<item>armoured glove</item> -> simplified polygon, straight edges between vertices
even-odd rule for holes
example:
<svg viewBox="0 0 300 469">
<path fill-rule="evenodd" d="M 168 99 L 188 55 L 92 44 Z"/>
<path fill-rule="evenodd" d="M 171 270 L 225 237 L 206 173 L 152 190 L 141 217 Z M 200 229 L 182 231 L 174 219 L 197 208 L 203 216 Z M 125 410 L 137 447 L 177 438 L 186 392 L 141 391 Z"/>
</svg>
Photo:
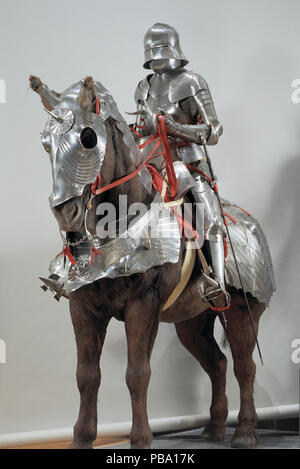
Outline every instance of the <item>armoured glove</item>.
<svg viewBox="0 0 300 469">
<path fill-rule="evenodd" d="M 168 135 L 175 137 L 180 138 L 187 142 L 200 144 L 205 143 L 209 139 L 211 132 L 211 127 L 205 124 L 191 125 L 181 124 L 177 122 L 169 115 L 165 115 L 165 119 L 166 127 Z"/>
</svg>

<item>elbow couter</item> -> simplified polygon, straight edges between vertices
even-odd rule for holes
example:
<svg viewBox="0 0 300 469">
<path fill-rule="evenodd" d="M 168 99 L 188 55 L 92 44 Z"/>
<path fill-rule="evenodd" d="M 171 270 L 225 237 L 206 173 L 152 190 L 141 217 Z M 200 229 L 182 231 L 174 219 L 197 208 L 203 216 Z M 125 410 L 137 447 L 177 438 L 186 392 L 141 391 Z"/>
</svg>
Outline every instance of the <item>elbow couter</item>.
<svg viewBox="0 0 300 469">
<path fill-rule="evenodd" d="M 211 128 L 211 132 L 207 142 L 208 145 L 214 145 L 218 143 L 219 139 L 223 133 L 223 127 L 219 122 L 215 124 L 212 124 Z"/>
</svg>

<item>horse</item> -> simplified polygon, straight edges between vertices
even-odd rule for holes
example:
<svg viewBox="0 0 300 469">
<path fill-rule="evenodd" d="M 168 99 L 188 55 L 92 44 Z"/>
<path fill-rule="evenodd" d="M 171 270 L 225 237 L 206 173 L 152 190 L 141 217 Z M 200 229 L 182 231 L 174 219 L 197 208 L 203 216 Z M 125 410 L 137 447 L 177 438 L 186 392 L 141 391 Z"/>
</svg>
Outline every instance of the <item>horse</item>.
<svg viewBox="0 0 300 469">
<path fill-rule="evenodd" d="M 231 297 L 230 307 L 226 312 L 226 316 L 211 309 L 210 304 L 200 296 L 198 287 L 203 268 L 197 255 L 185 288 L 170 306 L 163 308 L 179 283 L 186 254 L 188 240 L 181 236 L 178 249 L 178 258 L 176 262 L 164 262 L 139 272 L 110 275 L 81 284 L 79 288 L 67 292 L 61 286 L 54 288 L 55 283 L 59 280 L 59 275 L 51 275 L 47 285 L 69 300 L 69 308 L 77 345 L 77 384 L 80 395 L 80 408 L 70 449 L 92 448 L 97 435 L 97 397 L 101 379 L 100 358 L 110 320 L 114 318 L 124 322 L 127 342 L 128 363 L 126 373 L 126 382 L 130 393 L 132 410 L 132 425 L 130 433 L 130 448 L 150 448 L 153 437 L 148 421 L 147 406 L 147 392 L 151 373 L 150 358 L 160 322 L 174 323 L 176 332 L 180 342 L 196 359 L 209 376 L 212 388 L 210 419 L 200 437 L 205 440 L 223 441 L 225 436 L 225 424 L 228 413 L 227 397 L 225 392 L 227 359 L 214 338 L 214 325 L 217 317 L 221 321 L 232 354 L 235 374 L 240 390 L 240 408 L 237 426 L 230 445 L 236 448 L 248 448 L 257 446 L 258 440 L 255 428 L 257 421 L 253 393 L 256 366 L 252 356 L 256 342 L 252 327 L 257 335 L 260 319 L 269 302 L 269 296 L 259 300 L 253 291 L 246 293 L 252 314 L 252 326 L 247 310 L 245 298 L 238 283 L 226 284 Z M 61 93 L 51 91 L 38 77 L 30 75 L 30 87 L 39 94 L 51 123 L 43 139 L 44 148 L 50 153 L 54 186 L 64 192 L 62 173 L 67 179 L 67 159 L 62 159 L 59 175 L 56 169 L 57 149 L 65 147 L 61 139 L 69 135 L 73 140 L 80 139 L 82 150 L 94 147 L 105 140 L 97 169 L 98 185 L 86 180 L 70 189 L 67 196 L 57 199 L 59 203 L 52 203 L 52 210 L 61 230 L 66 232 L 66 243 L 63 254 L 65 260 L 73 267 L 85 227 L 95 234 L 97 209 L 104 203 L 114 204 L 118 216 L 118 196 L 127 195 L 127 205 L 139 202 L 147 205 L 152 202 L 156 192 L 153 187 L 150 191 L 137 167 L 141 162 L 137 160 L 139 153 L 128 126 L 118 111 L 116 104 L 109 92 L 91 77 L 87 77 Z M 259 225 L 250 217 L 252 232 Z M 75 124 L 80 121 L 81 125 L 79 134 L 74 131 Z M 94 249 L 92 254 L 101 259 L 101 251 Z M 270 294 L 274 290 L 271 278 L 268 288 Z M 67 147 L 68 157 L 72 157 L 72 148 Z M 70 113 L 69 109 L 76 114 L 75 122 Z M 102 192 L 97 187 L 110 188 Z"/>
</svg>

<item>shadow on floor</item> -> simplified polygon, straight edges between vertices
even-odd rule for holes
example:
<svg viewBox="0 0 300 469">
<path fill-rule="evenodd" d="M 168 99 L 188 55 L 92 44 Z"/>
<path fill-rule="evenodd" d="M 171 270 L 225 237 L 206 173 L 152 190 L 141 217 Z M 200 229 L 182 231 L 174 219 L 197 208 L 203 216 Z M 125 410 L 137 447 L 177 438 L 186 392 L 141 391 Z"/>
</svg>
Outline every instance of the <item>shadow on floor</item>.
<svg viewBox="0 0 300 469">
<path fill-rule="evenodd" d="M 234 433 L 235 429 L 230 427 L 231 428 L 227 428 L 227 434 L 224 442 L 212 443 L 200 440 L 200 436 L 203 428 L 170 434 L 156 435 L 155 434 L 151 449 L 231 449 L 231 439 Z M 259 429 L 257 431 L 259 439 L 259 443 L 256 449 L 300 449 L 299 434 L 295 432 L 267 430 Z M 129 449 L 129 443 L 107 447 L 104 449 Z"/>
</svg>

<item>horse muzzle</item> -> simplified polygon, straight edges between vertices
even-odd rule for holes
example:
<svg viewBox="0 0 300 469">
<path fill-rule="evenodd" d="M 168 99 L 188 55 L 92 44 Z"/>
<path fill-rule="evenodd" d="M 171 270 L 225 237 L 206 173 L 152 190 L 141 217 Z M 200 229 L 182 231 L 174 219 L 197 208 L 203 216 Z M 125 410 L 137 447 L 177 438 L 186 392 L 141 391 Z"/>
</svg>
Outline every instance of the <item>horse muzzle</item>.
<svg viewBox="0 0 300 469">
<path fill-rule="evenodd" d="M 76 232 L 80 231 L 83 226 L 84 222 L 85 210 L 86 204 L 85 197 L 84 196 L 80 197 L 74 198 L 52 208 L 52 211 L 59 225 L 60 230 L 67 232 Z"/>
</svg>

